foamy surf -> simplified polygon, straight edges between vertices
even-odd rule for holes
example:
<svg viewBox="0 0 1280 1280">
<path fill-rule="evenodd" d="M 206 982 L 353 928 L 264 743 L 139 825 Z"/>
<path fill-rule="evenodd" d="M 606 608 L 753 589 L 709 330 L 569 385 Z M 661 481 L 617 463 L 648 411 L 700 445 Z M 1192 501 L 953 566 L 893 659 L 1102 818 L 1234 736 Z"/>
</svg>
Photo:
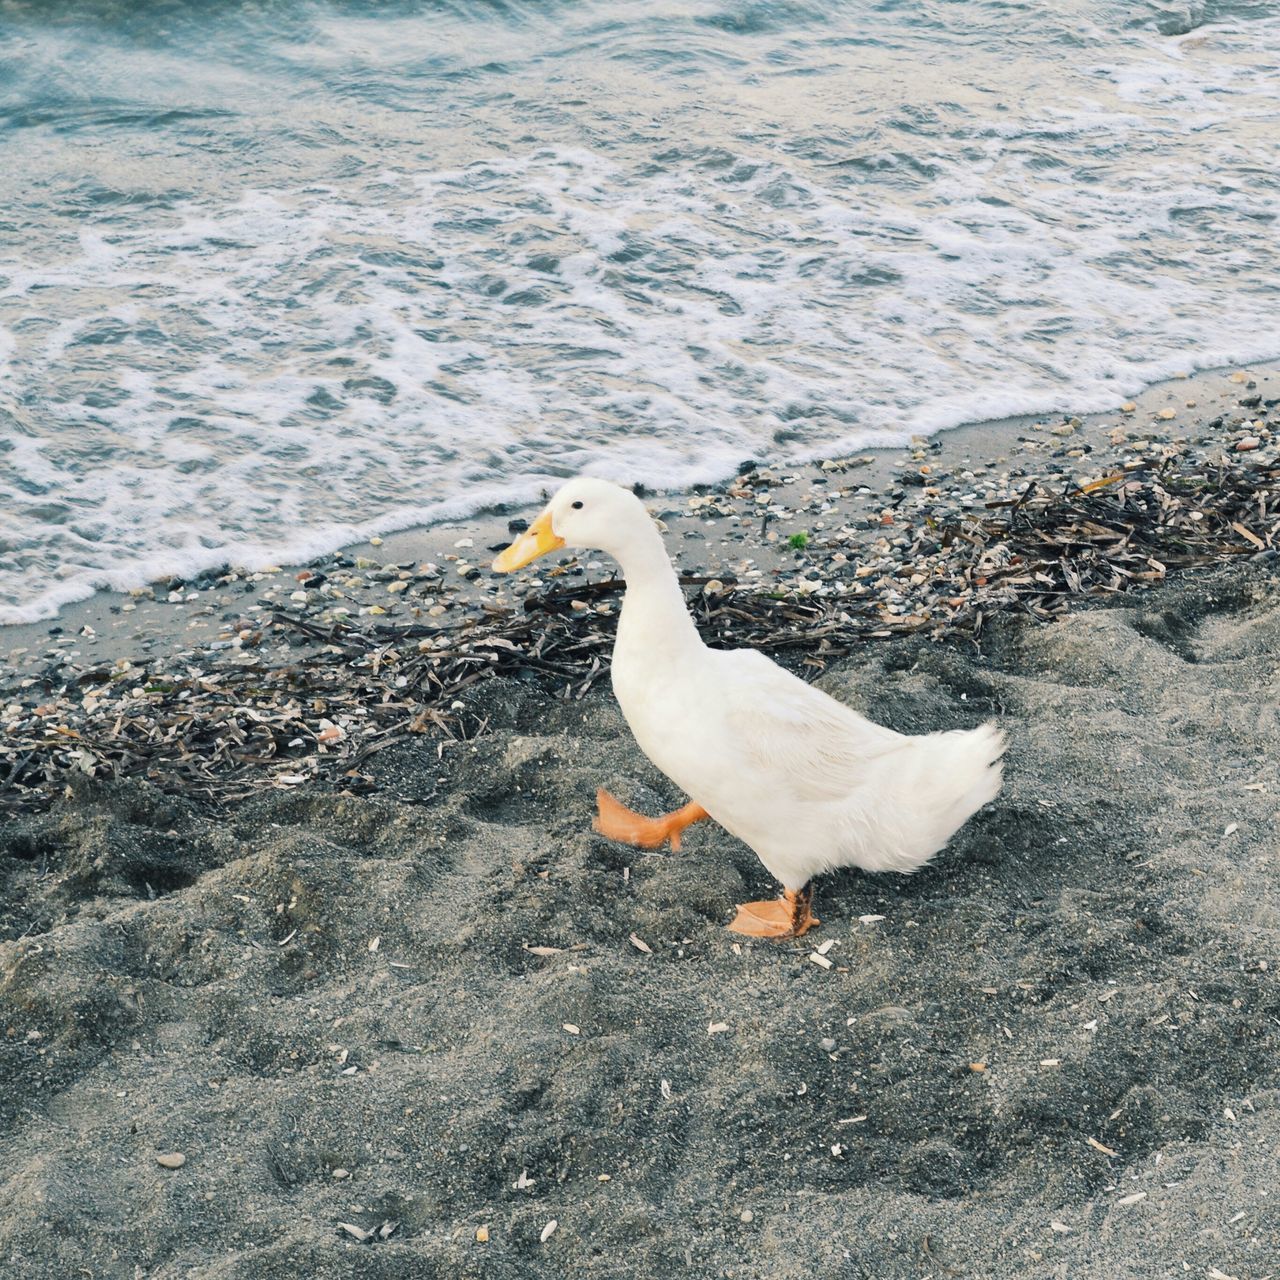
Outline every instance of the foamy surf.
<svg viewBox="0 0 1280 1280">
<path fill-rule="evenodd" d="M 623 3 L 602 35 L 584 15 L 521 19 L 508 63 L 478 68 L 461 54 L 424 73 L 411 52 L 427 33 L 399 18 L 394 41 L 358 46 L 374 93 L 430 92 L 438 110 L 492 111 L 504 88 L 556 101 L 552 71 L 587 77 L 547 145 L 501 116 L 451 125 L 469 146 L 436 146 L 444 164 L 395 138 L 379 151 L 390 164 L 345 163 L 338 143 L 325 178 L 288 182 L 282 164 L 178 198 L 100 201 L 0 263 L 0 623 L 37 620 L 92 592 L 216 567 L 301 561 L 371 535 L 537 498 L 543 488 L 581 470 L 664 489 L 724 478 L 745 458 L 796 460 L 878 446 L 988 418 L 1104 409 L 1168 375 L 1280 355 L 1280 290 L 1273 139 L 1280 128 L 1279 21 L 1222 22 L 1181 36 L 1046 17 L 1017 35 L 1042 61 L 1029 77 L 998 27 L 968 29 L 965 70 L 934 60 L 923 99 L 919 63 L 951 9 L 865 20 L 807 11 L 788 20 L 716 26 L 717 6 L 692 13 L 696 38 L 677 59 L 679 15 L 656 20 Z M 301 82 L 341 114 L 356 43 L 381 27 L 328 15 L 325 60 L 297 63 Z M 629 125 L 628 110 L 658 105 L 677 123 L 648 131 Z M 706 119 L 706 93 L 720 93 L 722 120 L 696 139 L 677 122 Z M 370 138 L 389 124 L 357 111 L 346 127 Z M 716 89 L 729 58 L 739 89 Z M 424 130 L 444 127 L 424 105 Z"/>
</svg>

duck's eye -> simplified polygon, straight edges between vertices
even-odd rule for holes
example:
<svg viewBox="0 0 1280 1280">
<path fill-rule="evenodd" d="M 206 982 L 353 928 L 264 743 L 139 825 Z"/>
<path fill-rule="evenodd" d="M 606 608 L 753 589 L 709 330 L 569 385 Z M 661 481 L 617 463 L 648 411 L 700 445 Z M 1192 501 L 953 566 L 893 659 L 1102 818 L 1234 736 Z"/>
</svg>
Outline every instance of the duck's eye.
<svg viewBox="0 0 1280 1280">
<path fill-rule="evenodd" d="M 580 501 L 574 501 L 571 505 L 573 509 L 578 510 L 582 509 L 584 504 Z"/>
</svg>

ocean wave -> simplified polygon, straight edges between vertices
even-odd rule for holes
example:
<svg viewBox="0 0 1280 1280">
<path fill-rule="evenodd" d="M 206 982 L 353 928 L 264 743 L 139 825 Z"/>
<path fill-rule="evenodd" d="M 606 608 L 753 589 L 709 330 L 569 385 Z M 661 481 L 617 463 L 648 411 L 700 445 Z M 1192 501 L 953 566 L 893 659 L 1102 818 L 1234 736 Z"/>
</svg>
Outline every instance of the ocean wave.
<svg viewBox="0 0 1280 1280">
<path fill-rule="evenodd" d="M 178 196 L 148 170 L 145 197 L 105 201 L 106 175 L 88 173 L 69 194 L 74 209 L 0 263 L 0 623 L 42 618 L 91 591 L 219 566 L 302 560 L 375 533 L 526 500 L 578 470 L 665 488 L 721 479 L 747 458 L 802 458 L 886 444 L 988 418 L 1105 408 L 1169 374 L 1280 355 L 1274 144 L 1280 113 L 1274 69 L 1280 21 L 1209 24 L 1183 37 L 1087 30 L 1052 83 L 999 81 L 995 63 L 940 71 L 926 101 L 902 88 L 901 72 L 930 44 L 903 30 L 864 30 L 806 9 L 793 23 L 760 8 L 697 10 L 681 71 L 645 59 L 676 36 L 620 5 L 624 18 L 553 39 L 526 13 L 521 72 L 501 68 L 450 92 L 477 114 L 457 127 L 469 138 L 503 134 L 478 155 L 414 164 L 399 142 L 383 164 L 343 160 L 352 133 L 331 121 L 307 145 L 336 152 L 323 179 L 230 185 Z M 537 104 L 563 138 L 546 144 L 492 111 L 504 84 L 513 98 L 613 62 L 651 77 L 655 99 L 680 120 L 702 116 L 684 74 L 739 76 L 704 132 L 644 125 L 637 82 L 621 73 L 615 102 L 595 83 Z M 92 127 L 106 131 L 242 129 L 246 116 L 198 105 L 149 125 L 116 93 Z M 331 11 L 326 66 L 350 89 L 352 31 Z M 383 35 L 364 57 L 360 93 L 374 92 L 393 52 Z M 823 117 L 843 88 L 860 87 L 874 104 Z M 784 99 L 768 85 L 799 67 L 817 74 Z M 23 129 L 75 134 L 81 126 L 55 114 Z M 438 91 L 449 68 L 434 55 L 427 82 Z M 993 59 L 1000 45 L 985 25 L 978 52 Z M 383 95 L 399 110 L 408 81 Z M 393 65 L 413 65 L 407 42 Z"/>
</svg>

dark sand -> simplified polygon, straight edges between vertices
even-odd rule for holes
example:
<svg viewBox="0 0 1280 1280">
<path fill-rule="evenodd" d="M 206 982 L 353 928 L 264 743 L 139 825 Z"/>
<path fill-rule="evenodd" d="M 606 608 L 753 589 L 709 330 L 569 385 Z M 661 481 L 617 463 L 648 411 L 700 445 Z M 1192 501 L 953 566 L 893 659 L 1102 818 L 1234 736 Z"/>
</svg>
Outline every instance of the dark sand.
<svg viewBox="0 0 1280 1280">
<path fill-rule="evenodd" d="M 490 681 L 476 695 L 491 732 L 471 743 L 417 737 L 378 756 L 382 793 L 359 799 L 303 789 L 267 793 L 214 815 L 135 783 L 76 782 L 48 813 L 10 819 L 0 831 L 0 1275 L 18 1277 L 229 1278 L 731 1278 L 1280 1277 L 1280 894 L 1276 891 L 1280 590 L 1273 563 L 1201 571 L 1045 626 L 1002 614 L 973 642 L 902 638 L 875 644 L 821 677 L 824 688 L 903 732 L 965 727 L 996 716 L 1011 736 L 1004 793 L 915 878 L 844 873 L 818 883 L 819 930 L 798 943 L 750 943 L 723 930 L 736 902 L 774 891 L 753 854 L 714 826 L 692 828 L 680 855 L 656 856 L 610 844 L 588 830 L 598 784 L 648 812 L 683 801 L 638 753 L 605 686 L 578 703 L 555 700 L 518 681 Z"/>
</svg>

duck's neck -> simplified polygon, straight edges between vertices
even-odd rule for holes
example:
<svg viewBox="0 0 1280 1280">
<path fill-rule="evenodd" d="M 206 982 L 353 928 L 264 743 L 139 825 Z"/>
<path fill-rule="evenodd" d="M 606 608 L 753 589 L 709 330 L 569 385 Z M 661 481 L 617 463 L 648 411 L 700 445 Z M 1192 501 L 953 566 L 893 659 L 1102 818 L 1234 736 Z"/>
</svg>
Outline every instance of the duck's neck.
<svg viewBox="0 0 1280 1280">
<path fill-rule="evenodd" d="M 700 648 L 702 643 L 687 607 L 676 573 L 656 527 L 650 524 L 645 535 L 630 542 L 624 552 L 617 554 L 626 584 L 617 642 L 620 647 L 642 645 L 655 652 L 670 655 L 692 648 Z"/>
</svg>

